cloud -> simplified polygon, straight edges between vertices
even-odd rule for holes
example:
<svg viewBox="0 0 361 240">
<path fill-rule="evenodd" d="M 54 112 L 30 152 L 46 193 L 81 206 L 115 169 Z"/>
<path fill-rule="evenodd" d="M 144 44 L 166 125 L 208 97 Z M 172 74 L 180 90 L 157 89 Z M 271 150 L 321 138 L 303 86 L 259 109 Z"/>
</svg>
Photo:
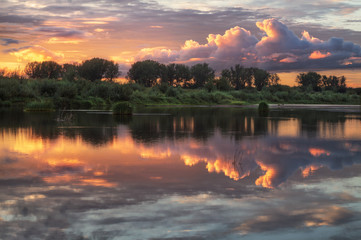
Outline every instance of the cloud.
<svg viewBox="0 0 361 240">
<path fill-rule="evenodd" d="M 262 22 L 257 22 L 257 26 L 263 33 L 263 37 L 259 40 L 249 31 L 238 26 L 226 30 L 224 34 L 209 34 L 207 38 L 207 43 L 203 44 L 193 40 L 187 40 L 179 50 L 174 50 L 163 48 L 152 48 L 142 49 L 139 53 L 136 59 L 140 60 L 149 58 L 165 62 L 191 62 L 195 59 L 199 59 L 210 63 L 216 65 L 220 63 L 224 66 L 230 66 L 236 63 L 240 63 L 246 66 L 256 66 L 271 70 L 309 69 L 316 68 L 326 69 L 352 67 L 361 65 L 354 61 L 349 60 L 361 57 L 361 49 L 359 45 L 346 41 L 341 38 L 333 37 L 326 41 L 313 37 L 305 30 L 300 38 L 284 24 L 276 19 L 267 19 Z M 345 65 L 346 60 L 348 64 Z"/>
<path fill-rule="evenodd" d="M 48 33 L 55 37 L 62 37 L 66 38 L 71 37 L 84 37 L 85 33 L 82 31 L 77 30 L 73 29 L 66 28 L 60 27 L 41 27 L 33 29 L 36 31 Z"/>
<path fill-rule="evenodd" d="M 30 24 L 28 23 L 39 25 L 37 24 L 41 24 L 43 21 L 43 19 L 34 17 L 32 16 L 28 16 L 10 15 L 4 15 L 0 16 L 0 23 L 5 23 L 22 24 Z"/>
<path fill-rule="evenodd" d="M 33 45 L 35 46 L 26 46 L 18 48 L 14 48 L 5 50 L 4 52 L 9 54 L 15 56 L 19 62 L 24 61 L 29 61 L 27 62 L 36 61 L 40 61 L 38 62 L 54 60 L 55 61 L 60 61 L 64 58 L 64 54 L 59 52 L 54 52 L 47 49 L 43 47 L 38 45 Z"/>
<path fill-rule="evenodd" d="M 0 45 L 7 46 L 11 44 L 19 44 L 19 41 L 15 39 L 7 38 L 0 38 L 0 42 L 1 41 L 4 43 L 0 43 L 2 44 Z"/>
</svg>

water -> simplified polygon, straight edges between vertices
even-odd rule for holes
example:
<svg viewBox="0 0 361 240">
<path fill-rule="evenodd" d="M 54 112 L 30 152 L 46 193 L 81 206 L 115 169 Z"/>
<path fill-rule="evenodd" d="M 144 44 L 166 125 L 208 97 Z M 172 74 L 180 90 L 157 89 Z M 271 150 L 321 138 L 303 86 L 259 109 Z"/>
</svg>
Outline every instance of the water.
<svg viewBox="0 0 361 240">
<path fill-rule="evenodd" d="M 20 111 L 0 111 L 0 239 L 331 239 L 361 239 L 361 116 L 359 108 L 301 109 L 273 109 L 267 117 L 259 117 L 256 109 L 191 107 L 187 108 L 155 108 L 143 109 L 131 117 L 114 117 L 106 112 L 25 113 Z"/>
</svg>

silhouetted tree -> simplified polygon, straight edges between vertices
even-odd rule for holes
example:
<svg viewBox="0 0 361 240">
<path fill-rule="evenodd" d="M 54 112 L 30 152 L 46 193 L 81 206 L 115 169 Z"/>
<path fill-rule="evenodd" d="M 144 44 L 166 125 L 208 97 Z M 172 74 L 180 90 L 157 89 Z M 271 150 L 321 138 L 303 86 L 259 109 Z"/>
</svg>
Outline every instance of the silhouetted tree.
<svg viewBox="0 0 361 240">
<path fill-rule="evenodd" d="M 346 90 L 346 78 L 343 76 L 339 77 L 335 76 L 329 76 L 323 75 L 321 79 L 321 86 L 326 90 L 332 90 L 336 92 L 345 92 Z"/>
<path fill-rule="evenodd" d="M 94 58 L 85 61 L 79 66 L 78 71 L 80 76 L 88 80 L 93 81 L 98 81 L 102 79 L 103 78 L 107 78 L 111 80 L 119 74 L 118 64 L 116 64 L 112 61 L 109 61 L 105 59 L 99 58 Z"/>
<path fill-rule="evenodd" d="M 106 64 L 106 69 L 104 75 L 105 78 L 109 81 L 113 81 L 113 79 L 121 75 L 121 71 L 119 71 L 119 64 L 114 62 L 115 61 L 107 61 Z"/>
<path fill-rule="evenodd" d="M 38 62 L 31 62 L 27 64 L 24 70 L 27 75 L 31 78 L 43 78 L 56 79 L 60 77 L 62 68 L 59 64 L 53 61 L 45 61 L 40 63 Z"/>
<path fill-rule="evenodd" d="M 266 71 L 262 69 L 254 68 L 253 70 L 254 82 L 255 86 L 258 91 L 262 90 L 263 87 L 268 85 L 268 83 L 269 73 Z"/>
<path fill-rule="evenodd" d="M 215 73 L 214 75 L 214 70 L 206 63 L 200 64 L 200 63 L 191 67 L 191 74 L 193 78 L 194 82 L 194 87 L 199 88 L 204 86 L 206 82 L 207 82 L 214 79 Z"/>
<path fill-rule="evenodd" d="M 232 89 L 231 82 L 230 84 L 229 78 L 222 76 L 217 80 L 215 81 L 216 83 L 216 88 L 219 90 L 224 91 L 228 91 Z"/>
<path fill-rule="evenodd" d="M 24 69 L 25 74 L 29 76 L 31 78 L 40 78 L 40 63 L 38 62 L 31 62 L 27 63 L 27 64 Z"/>
<path fill-rule="evenodd" d="M 242 66 L 238 64 L 236 65 L 230 69 L 231 75 L 231 81 L 234 86 L 236 90 L 243 89 L 245 88 L 246 80 L 247 76 L 247 69 L 246 69 Z"/>
<path fill-rule="evenodd" d="M 78 67 L 77 65 L 73 64 L 64 63 L 62 67 L 62 76 L 63 80 L 72 81 L 74 81 L 77 75 Z"/>
<path fill-rule="evenodd" d="M 269 77 L 269 85 L 272 86 L 279 85 L 280 78 L 279 77 L 277 73 L 273 73 L 275 74 L 270 74 Z"/>
<path fill-rule="evenodd" d="M 190 68 L 187 66 L 183 64 L 176 64 L 175 67 L 175 73 L 176 85 L 178 86 L 189 87 L 189 83 L 192 77 L 191 76 Z"/>
<path fill-rule="evenodd" d="M 173 86 L 175 79 L 175 74 L 176 72 L 175 67 L 175 63 L 174 65 L 173 63 L 168 65 L 160 64 L 160 74 L 161 82 L 168 85 Z"/>
<path fill-rule="evenodd" d="M 157 79 L 161 77 L 161 64 L 153 60 L 143 60 L 145 61 L 140 61 L 133 63 L 127 74 L 128 79 L 132 80 L 137 83 L 144 86 L 149 87 L 150 87 L 156 84 L 157 80 Z"/>
<path fill-rule="evenodd" d="M 45 61 L 41 63 L 41 72 L 42 78 L 56 79 L 60 77 L 62 68 L 59 64 L 53 61 Z"/>
<path fill-rule="evenodd" d="M 307 73 L 302 73 L 298 74 L 296 78 L 296 82 L 304 89 L 306 89 L 311 86 L 314 91 L 319 91 L 322 89 L 320 88 L 321 82 L 321 75 L 315 72 L 309 72 Z"/>
</svg>

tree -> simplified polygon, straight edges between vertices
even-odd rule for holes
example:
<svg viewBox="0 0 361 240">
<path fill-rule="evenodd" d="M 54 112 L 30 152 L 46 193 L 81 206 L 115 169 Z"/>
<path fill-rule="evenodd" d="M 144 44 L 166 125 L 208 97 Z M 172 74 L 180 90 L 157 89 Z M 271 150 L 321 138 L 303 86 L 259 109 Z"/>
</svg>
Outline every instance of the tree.
<svg viewBox="0 0 361 240">
<path fill-rule="evenodd" d="M 222 76 L 217 80 L 216 81 L 216 88 L 219 90 L 224 91 L 228 91 L 232 89 L 231 82 L 230 84 L 229 78 Z"/>
<path fill-rule="evenodd" d="M 251 88 L 253 83 L 254 77 L 254 68 L 245 68 L 243 74 L 243 78 L 246 80 L 244 80 L 247 86 L 247 87 Z"/>
<path fill-rule="evenodd" d="M 105 60 L 107 59 L 97 58 L 92 58 L 92 59 L 84 61 L 78 68 L 78 72 L 80 76 L 88 80 L 93 81 L 98 81 L 102 79 L 102 78 L 106 78 L 108 81 L 112 81 L 114 78 L 118 77 L 121 73 L 119 70 L 119 65 L 113 61 Z"/>
<path fill-rule="evenodd" d="M 314 91 L 319 91 L 321 90 L 320 85 L 321 87 L 321 75 L 315 72 L 310 72 L 306 73 L 302 73 L 298 74 L 296 78 L 296 82 L 302 87 L 300 88 L 306 89 L 311 86 Z"/>
<path fill-rule="evenodd" d="M 150 87 L 156 84 L 157 80 L 157 79 L 161 77 L 161 64 L 153 60 L 143 60 L 145 61 L 140 61 L 133 63 L 127 74 L 127 78 L 134 81 L 139 84 L 148 87 Z"/>
<path fill-rule="evenodd" d="M 109 81 L 113 81 L 113 79 L 121 75 L 121 71 L 119 71 L 119 64 L 114 62 L 115 61 L 106 61 L 106 69 L 104 75 L 105 78 Z"/>
<path fill-rule="evenodd" d="M 266 71 L 262 69 L 254 68 L 253 70 L 254 82 L 255 86 L 258 91 L 262 90 L 263 87 L 268 85 L 270 83 L 268 82 L 269 76 L 270 74 Z"/>
<path fill-rule="evenodd" d="M 199 88 L 204 86 L 206 82 L 211 81 L 214 79 L 215 74 L 213 69 L 209 67 L 210 66 L 206 63 L 200 64 L 200 63 L 191 67 L 191 74 L 193 78 L 194 82 L 194 87 Z"/>
<path fill-rule="evenodd" d="M 26 75 L 27 75 L 31 78 L 40 78 L 40 66 L 39 62 L 29 62 L 25 67 L 24 71 Z"/>
<path fill-rule="evenodd" d="M 27 64 L 24 70 L 27 75 L 31 78 L 43 78 L 56 79 L 60 77 L 62 68 L 59 64 L 53 61 L 45 61 L 40 63 L 38 62 L 31 62 Z"/>
<path fill-rule="evenodd" d="M 326 75 L 323 75 L 321 79 L 321 86 L 326 90 L 332 90 L 336 92 L 345 92 L 346 90 L 346 78 L 343 76 L 339 77 L 335 76 L 332 75 L 327 77 Z"/>
<path fill-rule="evenodd" d="M 270 74 L 269 77 L 269 84 L 270 86 L 274 86 L 279 85 L 280 78 L 279 77 L 277 73 L 273 73 L 275 74 Z"/>
<path fill-rule="evenodd" d="M 183 64 L 176 64 L 175 67 L 175 75 L 176 85 L 178 86 L 189 87 L 189 83 L 192 77 L 191 75 L 190 68 L 187 66 Z"/>
<path fill-rule="evenodd" d="M 248 71 L 247 69 L 242 66 L 238 64 L 233 67 L 235 68 L 231 67 L 230 73 L 231 71 L 231 81 L 234 86 L 236 90 L 244 89 L 245 87 Z"/>
<path fill-rule="evenodd" d="M 78 71 L 78 66 L 74 64 L 70 64 L 66 63 L 62 65 L 62 79 L 65 80 L 70 81 L 74 81 Z"/>
<path fill-rule="evenodd" d="M 41 77 L 43 78 L 56 79 L 60 77 L 62 68 L 59 64 L 53 61 L 45 61 L 41 63 Z"/>
</svg>

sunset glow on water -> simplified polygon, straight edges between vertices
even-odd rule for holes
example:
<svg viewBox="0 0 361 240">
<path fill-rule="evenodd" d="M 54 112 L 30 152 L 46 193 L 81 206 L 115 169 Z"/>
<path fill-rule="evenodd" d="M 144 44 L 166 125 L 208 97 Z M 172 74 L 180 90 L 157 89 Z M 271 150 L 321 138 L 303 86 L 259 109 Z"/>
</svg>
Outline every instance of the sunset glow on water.
<svg viewBox="0 0 361 240">
<path fill-rule="evenodd" d="M 360 234 L 358 228 L 359 222 L 360 200 L 359 185 L 361 169 L 361 132 L 361 120 L 359 110 L 317 112 L 313 110 L 273 110 L 268 118 L 258 117 L 256 110 L 237 108 L 168 108 L 162 109 L 149 109 L 143 114 L 124 119 L 115 118 L 111 115 L 88 112 L 69 112 L 73 117 L 71 123 L 56 122 L 57 113 L 43 113 L 1 112 L 0 159 L 1 168 L 0 221 L 2 239 L 21 239 L 25 234 L 29 239 L 46 238 L 54 234 L 65 237 L 105 238 L 109 239 L 196 238 L 237 239 L 241 236 L 246 239 L 263 239 L 270 235 L 282 239 L 290 234 L 297 239 L 308 237 L 327 239 L 343 235 L 345 228 L 349 229 L 347 237 L 355 240 Z M 16 118 L 20 121 L 10 123 L 8 118 Z M 291 131 L 284 131 L 286 125 Z M 30 229 L 39 229 L 29 233 Z"/>
</svg>

